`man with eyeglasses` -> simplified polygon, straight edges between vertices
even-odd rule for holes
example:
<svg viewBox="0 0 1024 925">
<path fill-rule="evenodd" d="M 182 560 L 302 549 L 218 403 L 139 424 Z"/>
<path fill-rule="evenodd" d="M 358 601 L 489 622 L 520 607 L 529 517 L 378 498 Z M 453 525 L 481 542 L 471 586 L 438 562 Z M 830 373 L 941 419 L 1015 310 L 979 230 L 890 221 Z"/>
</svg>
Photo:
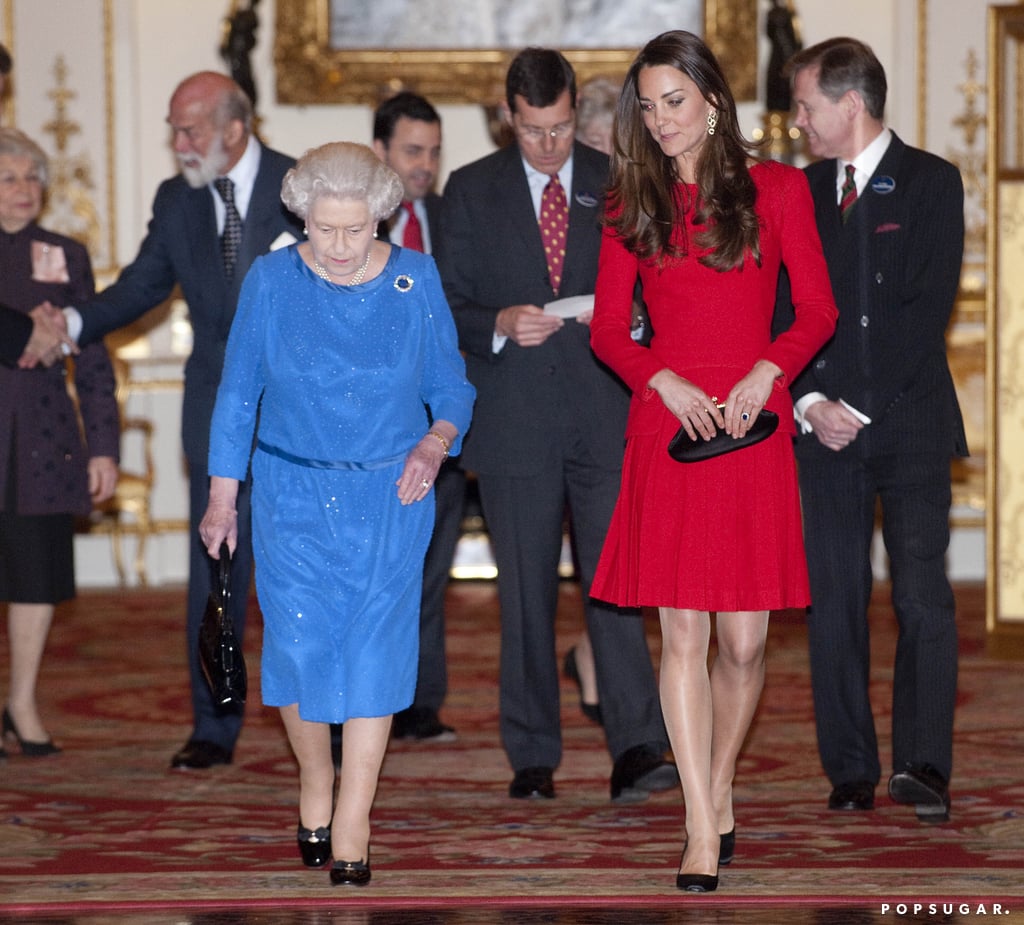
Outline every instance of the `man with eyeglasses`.
<svg viewBox="0 0 1024 925">
<path fill-rule="evenodd" d="M 600 218 L 609 165 L 606 155 L 575 142 L 576 77 L 570 64 L 558 51 L 528 47 L 513 59 L 506 78 L 505 113 L 516 143 L 452 173 L 444 192 L 440 230 L 434 250 L 477 397 L 473 423 L 463 447 L 462 464 L 476 475 L 497 566 L 501 610 L 500 727 L 503 745 L 515 774 L 508 795 L 520 799 L 555 797 L 553 774 L 562 757 L 558 672 L 554 626 L 559 594 L 558 568 L 566 508 L 571 514 L 588 630 L 592 641 L 607 744 L 612 760 L 611 797 L 614 802 L 634 802 L 679 783 L 676 767 L 663 756 L 668 747 L 641 614 L 625 614 L 590 600 L 588 592 L 618 492 L 629 394 L 621 382 L 593 357 L 589 344 L 589 309 L 574 317 L 547 304 L 594 293 L 601 236 Z"/>
</svg>

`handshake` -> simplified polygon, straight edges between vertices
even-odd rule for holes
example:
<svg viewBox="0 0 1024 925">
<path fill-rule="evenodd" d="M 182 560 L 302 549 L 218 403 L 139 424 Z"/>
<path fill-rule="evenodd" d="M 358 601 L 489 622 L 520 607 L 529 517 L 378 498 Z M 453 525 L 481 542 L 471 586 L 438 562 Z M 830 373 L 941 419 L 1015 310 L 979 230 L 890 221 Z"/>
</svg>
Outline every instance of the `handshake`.
<svg viewBox="0 0 1024 925">
<path fill-rule="evenodd" d="M 30 369 L 40 365 L 49 367 L 66 355 L 79 353 L 78 347 L 68 335 L 66 319 L 62 311 L 48 302 L 44 302 L 34 308 L 29 314 L 33 321 L 32 333 L 18 362 L 19 368 Z"/>
</svg>

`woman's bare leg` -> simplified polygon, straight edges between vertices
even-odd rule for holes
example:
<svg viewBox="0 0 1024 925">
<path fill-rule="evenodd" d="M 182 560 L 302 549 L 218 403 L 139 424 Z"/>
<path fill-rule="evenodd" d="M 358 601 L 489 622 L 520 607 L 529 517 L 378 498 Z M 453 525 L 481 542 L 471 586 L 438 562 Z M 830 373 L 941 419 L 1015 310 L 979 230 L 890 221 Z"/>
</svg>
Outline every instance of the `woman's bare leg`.
<svg viewBox="0 0 1024 925">
<path fill-rule="evenodd" d="M 332 828 L 332 853 L 336 861 L 369 861 L 370 815 L 389 738 L 392 717 L 388 717 L 352 718 L 344 723 L 343 732 L 344 747 Z"/>
<path fill-rule="evenodd" d="M 280 709 L 288 738 L 299 765 L 300 782 L 299 803 L 299 823 L 306 828 L 313 830 L 331 825 L 335 772 L 330 750 L 330 728 L 328 724 L 302 720 L 299 716 L 297 703 Z"/>
<path fill-rule="evenodd" d="M 686 812 L 687 843 L 679 873 L 713 875 L 717 872 L 719 846 L 718 817 L 711 794 L 711 764 L 713 729 L 712 694 L 707 662 L 710 634 L 710 615 L 706 612 L 661 607 L 662 651 L 659 683 L 664 720 L 679 772 Z"/>
<path fill-rule="evenodd" d="M 717 654 L 710 672 L 710 680 L 713 709 L 713 730 L 711 746 L 711 794 L 716 814 L 719 833 L 725 834 L 734 828 L 732 789 L 738 756 L 757 710 L 765 679 L 765 652 L 768 621 L 768 611 L 754 612 L 719 613 L 716 620 Z"/>
<path fill-rule="evenodd" d="M 8 608 L 8 625 L 10 677 L 10 687 L 6 703 L 15 727 L 24 740 L 34 742 L 47 742 L 49 738 L 39 713 L 36 695 L 37 683 L 44 651 L 54 612 L 54 605 L 35 603 L 9 603 Z"/>
</svg>

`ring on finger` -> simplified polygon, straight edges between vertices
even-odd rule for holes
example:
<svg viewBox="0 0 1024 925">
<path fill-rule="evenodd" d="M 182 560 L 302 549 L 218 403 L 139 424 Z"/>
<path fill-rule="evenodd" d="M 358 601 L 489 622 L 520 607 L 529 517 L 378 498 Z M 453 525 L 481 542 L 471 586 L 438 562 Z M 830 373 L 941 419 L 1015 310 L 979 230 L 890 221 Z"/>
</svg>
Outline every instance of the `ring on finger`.
<svg viewBox="0 0 1024 925">
<path fill-rule="evenodd" d="M 749 420 L 750 418 L 750 413 L 745 411 L 741 414 L 741 420 L 745 422 Z"/>
<path fill-rule="evenodd" d="M 421 482 L 421 486 L 424 488 L 429 488 L 431 484 L 429 480 L 425 479 L 424 478 Z"/>
</svg>

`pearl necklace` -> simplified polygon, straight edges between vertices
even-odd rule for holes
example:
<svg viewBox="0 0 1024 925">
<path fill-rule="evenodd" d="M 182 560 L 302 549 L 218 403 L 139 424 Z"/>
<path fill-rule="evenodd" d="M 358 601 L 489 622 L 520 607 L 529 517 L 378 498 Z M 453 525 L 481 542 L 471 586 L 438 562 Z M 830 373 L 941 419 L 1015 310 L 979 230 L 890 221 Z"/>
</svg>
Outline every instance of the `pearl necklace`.
<svg viewBox="0 0 1024 925">
<path fill-rule="evenodd" d="M 370 252 L 368 251 L 365 260 L 358 270 L 355 272 L 347 283 L 342 285 L 354 286 L 361 283 L 367 271 L 370 260 Z M 316 274 L 326 281 L 336 284 L 325 267 L 320 264 L 318 260 L 314 257 L 314 265 Z"/>
</svg>

